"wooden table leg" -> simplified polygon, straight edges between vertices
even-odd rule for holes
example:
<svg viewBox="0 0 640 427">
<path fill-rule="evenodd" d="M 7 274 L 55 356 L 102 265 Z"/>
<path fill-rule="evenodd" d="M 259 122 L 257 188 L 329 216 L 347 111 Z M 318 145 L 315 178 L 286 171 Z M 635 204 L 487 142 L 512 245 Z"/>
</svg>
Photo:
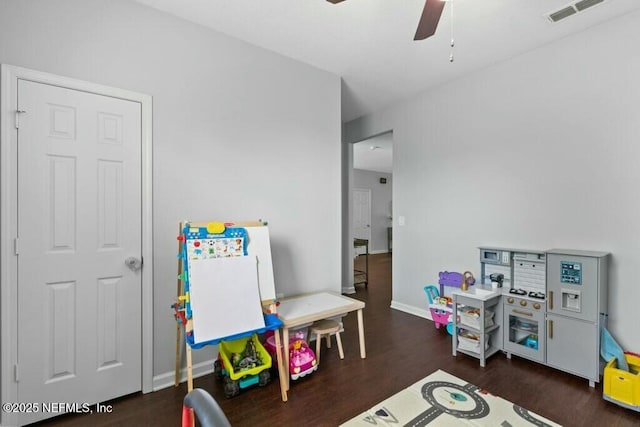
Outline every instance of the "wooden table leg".
<svg viewBox="0 0 640 427">
<path fill-rule="evenodd" d="M 357 316 L 358 326 L 359 336 L 360 350 L 361 358 L 366 358 L 365 338 L 364 334 L 363 317 L 363 313 L 361 308 L 357 312 Z"/>
<path fill-rule="evenodd" d="M 282 353 L 284 349 L 281 345 L 280 332 L 277 328 L 274 332 L 276 349 L 276 353 L 277 365 L 278 369 L 282 400 L 284 402 L 288 401 L 287 392 L 287 387 L 286 380 L 287 374 L 284 369 L 282 358 Z"/>
<path fill-rule="evenodd" d="M 289 350 L 288 346 L 289 340 L 289 329 L 285 327 L 283 329 L 283 337 L 282 350 L 284 354 L 285 364 L 283 371 L 285 373 L 285 377 L 286 390 L 288 391 L 290 387 L 290 382 L 289 384 L 290 379 L 289 364 Z"/>
</svg>

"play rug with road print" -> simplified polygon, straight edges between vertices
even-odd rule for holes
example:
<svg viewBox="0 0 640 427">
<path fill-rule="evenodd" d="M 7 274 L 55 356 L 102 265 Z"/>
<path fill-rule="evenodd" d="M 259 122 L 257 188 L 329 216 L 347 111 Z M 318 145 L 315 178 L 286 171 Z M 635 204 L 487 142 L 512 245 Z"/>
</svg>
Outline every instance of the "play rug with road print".
<svg viewBox="0 0 640 427">
<path fill-rule="evenodd" d="M 489 392 L 439 369 L 427 377 L 378 404 L 343 424 L 344 427 L 367 426 L 427 426 L 489 426 L 493 427 L 526 426 L 560 426 L 551 421 L 497 396 L 493 396 Z"/>
</svg>

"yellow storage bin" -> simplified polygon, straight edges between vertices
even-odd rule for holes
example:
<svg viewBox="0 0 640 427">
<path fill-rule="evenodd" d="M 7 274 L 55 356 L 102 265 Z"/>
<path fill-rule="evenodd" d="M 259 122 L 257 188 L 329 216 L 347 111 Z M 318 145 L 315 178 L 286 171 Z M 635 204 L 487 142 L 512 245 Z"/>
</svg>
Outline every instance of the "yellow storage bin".
<svg viewBox="0 0 640 427">
<path fill-rule="evenodd" d="M 630 354 L 625 354 L 625 358 L 629 366 L 629 372 L 623 370 L 617 369 L 617 359 L 610 360 L 605 366 L 604 373 L 603 398 L 624 407 L 640 412 L 640 357 Z"/>
<path fill-rule="evenodd" d="M 248 375 L 257 375 L 262 371 L 272 366 L 272 359 L 270 355 L 260 342 L 256 334 L 253 334 L 252 336 L 231 341 L 221 341 L 219 344 L 219 350 L 224 366 L 232 380 L 238 380 Z M 232 361 L 233 353 L 242 355 L 246 348 L 250 339 L 255 349 L 256 353 L 260 362 L 254 366 L 247 369 L 235 369 Z"/>
</svg>

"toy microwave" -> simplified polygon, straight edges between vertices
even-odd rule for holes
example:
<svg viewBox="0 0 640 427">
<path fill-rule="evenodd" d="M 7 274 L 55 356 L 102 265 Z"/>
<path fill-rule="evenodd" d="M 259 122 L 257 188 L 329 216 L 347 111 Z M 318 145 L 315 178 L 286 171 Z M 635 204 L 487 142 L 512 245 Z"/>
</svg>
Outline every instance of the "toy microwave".
<svg viewBox="0 0 640 427">
<path fill-rule="evenodd" d="M 511 252 L 506 250 L 494 249 L 488 249 L 480 248 L 480 262 L 482 263 L 502 265 L 511 265 Z"/>
</svg>

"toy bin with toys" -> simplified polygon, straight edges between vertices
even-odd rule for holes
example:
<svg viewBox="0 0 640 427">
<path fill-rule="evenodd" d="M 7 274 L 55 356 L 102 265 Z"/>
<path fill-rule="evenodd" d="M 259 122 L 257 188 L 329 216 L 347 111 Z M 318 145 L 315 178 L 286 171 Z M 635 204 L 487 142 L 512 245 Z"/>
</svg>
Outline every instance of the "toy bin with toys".
<svg viewBox="0 0 640 427">
<path fill-rule="evenodd" d="M 625 358 L 630 370 L 626 371 L 618 368 L 617 359 L 613 358 L 607 362 L 604 371 L 603 398 L 606 400 L 624 407 L 630 409 L 640 412 L 640 355 L 633 353 L 625 352 Z"/>
<path fill-rule="evenodd" d="M 269 383 L 271 376 L 269 370 L 272 365 L 272 359 L 270 355 L 259 341 L 257 335 L 253 334 L 252 336 L 229 341 L 220 341 L 219 346 L 219 354 L 214 366 L 214 374 L 217 379 L 222 379 L 224 383 L 224 391 L 226 397 L 232 397 L 240 393 L 240 390 L 256 384 L 260 386 L 264 386 Z"/>
<path fill-rule="evenodd" d="M 481 329 L 480 314 L 480 309 L 473 307 L 465 307 L 460 310 L 459 321 L 460 325 L 467 326 L 477 329 Z M 484 327 L 489 327 L 494 325 L 494 312 L 490 310 L 485 310 Z"/>
<path fill-rule="evenodd" d="M 476 334 L 464 329 L 460 329 L 458 333 L 458 349 L 472 352 L 480 354 L 480 337 Z M 486 351 L 489 347 L 489 336 L 486 336 L 484 345 Z"/>
</svg>

